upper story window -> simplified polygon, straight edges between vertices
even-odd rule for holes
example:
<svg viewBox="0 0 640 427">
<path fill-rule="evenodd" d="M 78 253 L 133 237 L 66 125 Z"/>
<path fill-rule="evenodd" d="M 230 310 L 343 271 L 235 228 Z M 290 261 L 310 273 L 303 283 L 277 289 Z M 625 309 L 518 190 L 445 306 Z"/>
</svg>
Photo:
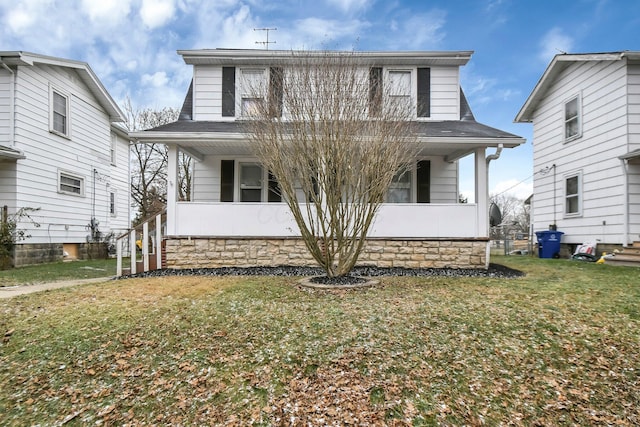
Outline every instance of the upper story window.
<svg viewBox="0 0 640 427">
<path fill-rule="evenodd" d="M 564 128 L 565 132 L 564 136 L 567 141 L 580 137 L 581 133 L 581 112 L 580 97 L 576 96 L 565 102 L 564 107 Z"/>
<path fill-rule="evenodd" d="M 70 136 L 69 127 L 70 119 L 69 110 L 69 96 L 63 92 L 51 87 L 50 88 L 50 131 L 52 132 L 68 138 Z"/>
<path fill-rule="evenodd" d="M 110 159 L 111 165 L 115 166 L 116 165 L 117 155 L 117 136 L 115 133 L 111 133 L 111 140 Z"/>
<path fill-rule="evenodd" d="M 83 196 L 84 194 L 84 180 L 82 177 L 65 172 L 59 170 L 58 185 L 58 191 L 61 193 Z"/>
<path fill-rule="evenodd" d="M 266 69 L 241 69 L 240 95 L 241 97 L 241 115 L 244 117 L 248 117 L 255 116 L 259 111 L 265 99 L 266 79 Z"/>
<path fill-rule="evenodd" d="M 117 196 L 115 191 L 113 191 L 109 193 L 109 212 L 112 216 L 116 216 L 116 202 Z"/>
<path fill-rule="evenodd" d="M 411 100 L 411 70 L 390 70 L 388 74 L 389 90 L 388 91 L 392 108 L 397 108 L 407 112 L 411 112 L 412 103 Z"/>
<path fill-rule="evenodd" d="M 577 216 L 581 215 L 582 199 L 581 195 L 582 191 L 582 181 L 580 172 L 565 177 L 565 216 Z"/>
</svg>

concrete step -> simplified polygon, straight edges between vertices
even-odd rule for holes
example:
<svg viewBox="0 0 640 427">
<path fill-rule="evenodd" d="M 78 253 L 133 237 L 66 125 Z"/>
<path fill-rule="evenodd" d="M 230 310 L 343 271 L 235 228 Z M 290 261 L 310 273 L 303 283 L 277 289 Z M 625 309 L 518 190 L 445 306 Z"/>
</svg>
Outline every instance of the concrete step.
<svg viewBox="0 0 640 427">
<path fill-rule="evenodd" d="M 640 267 L 640 253 L 634 251 L 633 253 L 627 252 L 628 247 L 624 252 L 617 253 L 612 257 L 605 259 L 605 263 L 613 265 L 618 265 L 629 266 Z"/>
</svg>

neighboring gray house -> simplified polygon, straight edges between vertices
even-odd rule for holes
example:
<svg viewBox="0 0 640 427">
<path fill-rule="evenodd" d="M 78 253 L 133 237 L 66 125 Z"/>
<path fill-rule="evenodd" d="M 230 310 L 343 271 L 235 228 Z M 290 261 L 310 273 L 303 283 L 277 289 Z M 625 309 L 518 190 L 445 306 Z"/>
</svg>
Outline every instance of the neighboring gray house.
<svg viewBox="0 0 640 427">
<path fill-rule="evenodd" d="M 562 240 L 565 255 L 578 244 L 592 241 L 597 242 L 599 251 L 629 246 L 640 239 L 640 51 L 624 51 L 607 53 L 561 54 L 555 56 L 515 118 L 516 123 L 533 123 L 534 184 L 532 219 L 535 231 L 546 230 L 553 226 L 565 233 Z"/>
<path fill-rule="evenodd" d="M 256 98 L 244 85 L 246 81 L 268 88 L 276 69 L 279 76 L 292 72 L 297 56 L 290 51 L 213 49 L 178 51 L 186 63 L 193 67 L 193 78 L 178 121 L 154 129 L 130 134 L 136 142 L 168 144 L 169 150 L 166 256 L 168 266 L 173 268 L 293 264 L 300 265 L 313 263 L 299 237 L 299 231 L 286 205 L 270 191 L 270 176 L 253 155 L 241 122 L 251 118 L 242 113 Z M 355 52 L 354 57 L 362 63 L 362 70 L 369 84 L 384 85 L 394 80 L 398 96 L 403 96 L 412 107 L 419 134 L 421 148 L 411 172 L 393 184 L 393 194 L 381 208 L 370 231 L 367 245 L 359 260 L 359 264 L 412 267 L 487 267 L 489 253 L 487 176 L 489 160 L 497 158 L 500 150 L 524 144 L 523 138 L 477 123 L 460 87 L 460 68 L 470 60 L 472 51 L 447 52 Z M 178 201 L 176 193 L 178 153 L 181 149 L 196 159 L 191 201 Z M 476 203 L 459 204 L 459 159 L 471 154 L 475 159 Z M 312 52 L 308 54 L 322 56 L 324 52 Z"/>
<path fill-rule="evenodd" d="M 127 131 L 117 124 L 125 122 L 125 117 L 87 63 L 24 52 L 0 51 L 0 206 L 7 206 L 10 215 L 21 208 L 39 208 L 31 217 L 41 226 L 35 227 L 30 221 L 19 224 L 31 237 L 19 243 L 14 261 L 19 265 L 58 260 L 65 254 L 67 258 L 82 258 L 87 256 L 87 243 L 98 230 L 103 235 L 111 232 L 119 233 L 128 229 L 130 224 L 129 155 L 129 142 Z"/>
</svg>

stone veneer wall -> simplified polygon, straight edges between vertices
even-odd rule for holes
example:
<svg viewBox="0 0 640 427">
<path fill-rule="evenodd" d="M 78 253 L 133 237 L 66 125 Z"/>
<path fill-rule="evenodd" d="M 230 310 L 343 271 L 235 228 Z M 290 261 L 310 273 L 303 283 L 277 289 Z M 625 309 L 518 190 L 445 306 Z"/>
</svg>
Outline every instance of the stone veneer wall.
<svg viewBox="0 0 640 427">
<path fill-rule="evenodd" d="M 179 269 L 194 268 L 239 267 L 290 265 L 295 266 L 313 266 L 317 265 L 308 252 L 301 239 L 295 238 L 264 239 L 252 238 L 202 238 L 175 237 L 166 239 L 166 251 L 167 267 Z M 365 266 L 419 268 L 486 268 L 488 240 L 482 239 L 429 240 L 419 239 L 369 239 L 356 265 Z"/>
<path fill-rule="evenodd" d="M 59 243 L 51 244 L 17 244 L 14 249 L 14 266 L 17 267 L 52 262 L 56 262 L 64 260 L 63 249 L 63 244 Z M 108 257 L 107 248 L 107 243 L 83 243 L 79 244 L 78 253 L 78 259 L 105 259 Z"/>
</svg>

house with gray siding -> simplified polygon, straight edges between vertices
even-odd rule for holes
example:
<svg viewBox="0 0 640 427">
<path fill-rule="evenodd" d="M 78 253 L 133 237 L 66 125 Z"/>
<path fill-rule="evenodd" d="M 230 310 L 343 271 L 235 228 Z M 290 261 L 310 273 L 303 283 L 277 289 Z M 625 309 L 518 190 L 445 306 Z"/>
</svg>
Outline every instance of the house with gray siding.
<svg viewBox="0 0 640 427">
<path fill-rule="evenodd" d="M 272 265 L 309 265 L 315 263 L 304 247 L 297 226 L 285 203 L 271 189 L 272 177 L 260 164 L 250 144 L 243 121 L 250 120 L 246 112 L 256 97 L 248 82 L 264 87 L 279 87 L 270 83 L 294 71 L 299 52 L 268 50 L 206 49 L 178 51 L 194 73 L 183 105 L 179 121 L 130 135 L 138 143 L 162 143 L 168 146 L 168 181 L 166 233 L 166 266 L 176 268 Z M 410 172 L 394 183 L 371 228 L 358 264 L 390 267 L 488 267 L 489 232 L 487 179 L 489 161 L 499 158 L 500 150 L 524 144 L 524 138 L 481 124 L 475 120 L 460 84 L 460 70 L 471 58 L 471 51 L 419 52 L 350 52 L 362 71 L 363 84 L 379 86 L 395 82 L 396 95 L 402 95 L 411 111 L 411 121 L 417 130 L 420 148 Z M 459 203 L 459 159 L 473 155 L 476 186 L 476 203 Z M 178 201 L 176 184 L 179 151 L 187 153 L 195 160 L 190 201 Z M 313 51 L 301 54 L 322 57 L 327 52 Z M 279 117 L 287 121 L 286 105 Z M 305 203 L 304 194 L 298 202 Z"/>
<path fill-rule="evenodd" d="M 535 231 L 553 228 L 563 232 L 562 243 L 565 255 L 571 253 L 579 243 L 597 242 L 599 252 L 625 248 L 640 240 L 640 51 L 622 51 L 605 53 L 559 54 L 554 57 L 515 118 L 516 123 L 533 123 L 534 189 L 531 218 Z"/>
<path fill-rule="evenodd" d="M 82 62 L 19 51 L 0 51 L 0 204 L 11 215 L 24 208 L 38 209 L 31 213 L 32 220 L 19 223 L 18 228 L 23 229 L 29 237 L 16 247 L 15 264 L 20 265 L 89 256 L 87 244 L 110 233 L 120 233 L 128 229 L 130 224 L 129 157 L 129 141 L 127 132 L 121 125 L 126 120 L 122 112 L 88 64 Z"/>
</svg>

